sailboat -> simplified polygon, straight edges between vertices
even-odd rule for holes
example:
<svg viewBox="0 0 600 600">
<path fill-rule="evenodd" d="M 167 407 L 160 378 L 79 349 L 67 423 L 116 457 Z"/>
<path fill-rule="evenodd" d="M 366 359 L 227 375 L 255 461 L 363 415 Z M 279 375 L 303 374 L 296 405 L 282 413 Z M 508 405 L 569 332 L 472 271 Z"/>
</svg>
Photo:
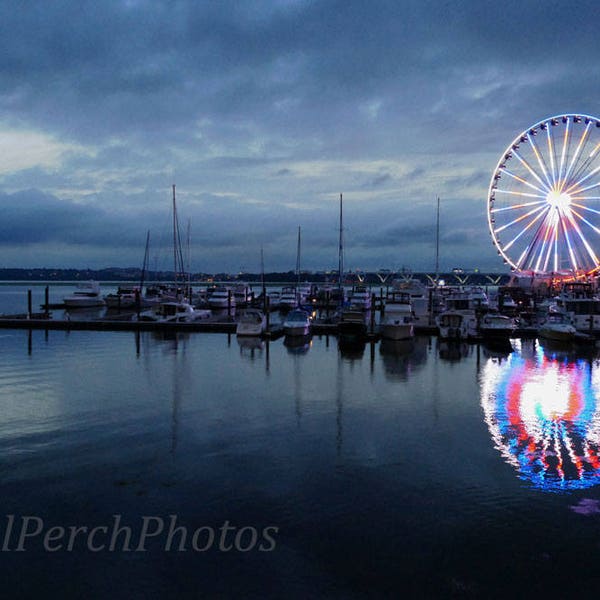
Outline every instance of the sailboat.
<svg viewBox="0 0 600 600">
<path fill-rule="evenodd" d="M 169 297 L 164 298 L 150 310 L 140 313 L 139 319 L 152 321 L 181 323 L 209 319 L 212 311 L 203 309 L 195 309 L 184 294 L 183 289 L 186 285 L 180 234 L 176 204 L 176 187 L 173 183 L 172 189 L 173 223 L 173 245 L 174 267 L 174 286 L 169 293 Z M 171 297 L 174 291 L 175 297 Z"/>
</svg>

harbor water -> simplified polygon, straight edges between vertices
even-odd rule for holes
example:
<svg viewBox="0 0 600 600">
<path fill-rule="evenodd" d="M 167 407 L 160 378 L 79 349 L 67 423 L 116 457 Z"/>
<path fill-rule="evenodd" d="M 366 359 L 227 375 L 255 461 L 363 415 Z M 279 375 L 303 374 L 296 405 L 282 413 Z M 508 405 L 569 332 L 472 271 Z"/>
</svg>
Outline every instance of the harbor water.
<svg viewBox="0 0 600 600">
<path fill-rule="evenodd" d="M 228 334 L 6 330 L 0 331 L 0 568 L 5 597 L 156 598 L 417 598 L 595 597 L 600 549 L 600 371 L 597 350 L 557 347 L 535 340 L 512 340 L 509 349 L 470 344 L 447 345 L 434 337 L 420 336 L 411 342 L 380 342 L 340 348 L 334 335 L 303 340 L 245 341 Z M 23 312 L 25 285 L 0 288 L 0 312 Z"/>
</svg>

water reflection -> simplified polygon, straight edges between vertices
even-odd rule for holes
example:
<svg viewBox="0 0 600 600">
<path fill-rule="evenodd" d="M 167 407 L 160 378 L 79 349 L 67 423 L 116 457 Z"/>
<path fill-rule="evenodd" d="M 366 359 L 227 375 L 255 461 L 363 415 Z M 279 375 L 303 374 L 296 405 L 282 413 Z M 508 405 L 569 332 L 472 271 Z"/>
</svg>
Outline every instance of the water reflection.
<svg viewBox="0 0 600 600">
<path fill-rule="evenodd" d="M 393 380 L 406 380 L 419 368 L 425 364 L 427 357 L 427 350 L 430 339 L 426 337 L 417 337 L 409 340 L 392 340 L 382 339 L 379 346 L 379 350 L 382 357 L 386 378 Z"/>
<path fill-rule="evenodd" d="M 305 336 L 289 336 L 285 335 L 283 343 L 287 350 L 288 354 L 306 354 L 309 350 L 312 344 L 312 336 L 309 335 Z"/>
<path fill-rule="evenodd" d="M 558 491 L 590 487 L 600 482 L 600 413 L 598 405 L 600 394 L 600 373 L 597 361 L 556 351 L 538 344 L 521 348 L 521 342 L 515 341 L 515 351 L 500 361 L 495 357 L 489 357 L 480 370 L 481 401 L 486 423 L 497 448 L 507 462 L 517 470 L 521 478 L 544 490 Z"/>
<path fill-rule="evenodd" d="M 441 359 L 449 361 L 459 361 L 469 355 L 471 348 L 466 342 L 451 340 L 443 340 L 439 338 L 437 340 L 439 356 Z"/>
</svg>

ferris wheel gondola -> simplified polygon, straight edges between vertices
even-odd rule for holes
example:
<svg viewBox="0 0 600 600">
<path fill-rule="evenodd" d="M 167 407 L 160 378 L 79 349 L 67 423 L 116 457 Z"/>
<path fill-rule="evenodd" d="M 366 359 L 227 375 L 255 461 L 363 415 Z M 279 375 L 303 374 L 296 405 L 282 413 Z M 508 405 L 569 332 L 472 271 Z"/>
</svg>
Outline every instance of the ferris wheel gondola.
<svg viewBox="0 0 600 600">
<path fill-rule="evenodd" d="M 600 119 L 588 115 L 564 114 L 542 120 L 519 134 L 506 149 L 498 162 L 491 179 L 488 194 L 488 222 L 493 241 L 503 259 L 516 271 L 543 274 L 553 273 L 579 276 L 592 274 L 600 268 Z"/>
</svg>

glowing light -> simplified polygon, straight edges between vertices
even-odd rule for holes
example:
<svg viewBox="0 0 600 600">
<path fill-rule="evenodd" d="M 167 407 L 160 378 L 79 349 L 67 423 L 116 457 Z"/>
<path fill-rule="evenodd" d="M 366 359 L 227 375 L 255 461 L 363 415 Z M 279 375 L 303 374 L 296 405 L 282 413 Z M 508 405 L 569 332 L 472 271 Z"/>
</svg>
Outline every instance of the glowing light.
<svg viewBox="0 0 600 600">
<path fill-rule="evenodd" d="M 600 483 L 600 382 L 598 366 L 581 359 L 573 361 L 538 345 L 524 358 L 525 348 L 516 345 L 515 350 L 505 362 L 499 363 L 491 359 L 484 365 L 481 374 L 481 403 L 490 435 L 505 461 L 517 471 L 519 477 L 540 489 L 557 492 L 590 487 Z"/>
<path fill-rule="evenodd" d="M 569 114 L 546 119 L 527 129 L 514 139 L 502 156 L 492 177 L 489 190 L 488 221 L 493 240 L 501 256 L 513 269 L 543 273 L 551 266 L 553 271 L 580 277 L 600 270 L 600 198 L 597 194 L 600 189 L 600 127 L 594 127 L 600 120 L 585 115 Z M 508 243 L 498 237 L 504 230 L 509 232 Z M 543 136 L 536 139 L 536 133 Z"/>
<path fill-rule="evenodd" d="M 568 194 L 555 189 L 553 189 L 548 193 L 546 197 L 546 201 L 553 207 L 564 211 L 569 208 L 571 201 L 571 196 Z"/>
</svg>

